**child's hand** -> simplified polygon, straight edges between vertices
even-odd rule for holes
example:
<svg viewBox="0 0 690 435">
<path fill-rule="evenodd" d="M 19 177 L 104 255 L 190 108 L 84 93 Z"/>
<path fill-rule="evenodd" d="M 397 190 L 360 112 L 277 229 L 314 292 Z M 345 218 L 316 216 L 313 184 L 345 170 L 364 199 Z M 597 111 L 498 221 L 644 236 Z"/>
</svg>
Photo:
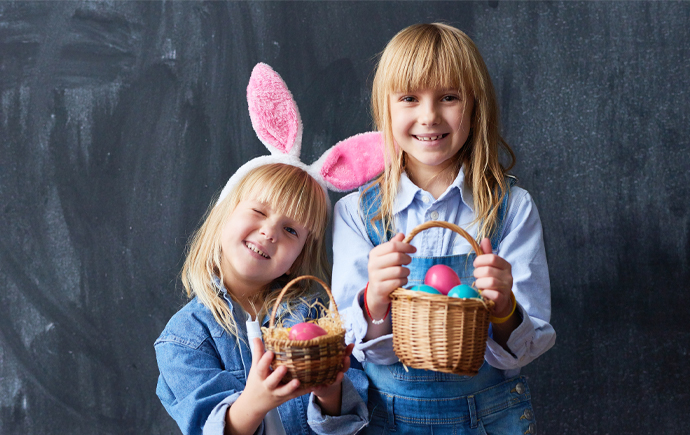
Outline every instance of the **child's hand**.
<svg viewBox="0 0 690 435">
<path fill-rule="evenodd" d="M 390 302 L 389 294 L 394 290 L 407 284 L 407 277 L 410 273 L 409 269 L 401 266 L 411 263 L 411 258 L 408 254 L 416 252 L 416 248 L 410 244 L 402 242 L 404 234 L 398 233 L 389 241 L 381 244 L 370 250 L 368 266 L 369 280 L 366 303 L 373 318 L 380 319 L 384 317 Z"/>
<path fill-rule="evenodd" d="M 265 415 L 269 411 L 285 402 L 306 393 L 305 390 L 299 388 L 300 384 L 299 380 L 294 379 L 285 384 L 280 384 L 287 371 L 287 367 L 279 366 L 271 373 L 270 364 L 274 357 L 273 352 L 264 352 L 264 345 L 260 338 L 256 338 L 252 341 L 256 351 L 252 355 L 252 365 L 247 380 L 245 389 L 242 395 L 246 395 L 247 403 L 252 404 L 256 408 L 257 412 L 261 412 Z"/>
<path fill-rule="evenodd" d="M 335 416 L 340 415 L 342 394 L 342 386 L 341 384 L 346 372 L 350 366 L 350 357 L 354 344 L 349 344 L 346 348 L 343 359 L 343 366 L 341 370 L 337 375 L 335 380 L 332 384 L 314 387 L 312 391 L 316 397 L 318 402 L 321 407 L 324 414 Z"/>
<path fill-rule="evenodd" d="M 300 381 L 295 379 L 285 384 L 280 384 L 288 369 L 282 365 L 271 373 L 270 364 L 274 356 L 273 352 L 264 352 L 264 346 L 260 338 L 255 338 L 252 344 L 256 351 L 252 355 L 252 364 L 244 390 L 233 405 L 229 407 L 226 413 L 226 421 L 225 434 L 253 434 L 260 425 L 268 412 L 287 401 L 304 394 L 308 391 L 300 387 Z"/>
<path fill-rule="evenodd" d="M 508 316 L 512 309 L 512 302 L 511 298 L 513 281 L 511 270 L 511 266 L 505 259 L 493 254 L 489 238 L 484 238 L 481 242 L 480 246 L 485 254 L 477 256 L 474 262 L 475 271 L 474 269 L 475 284 L 477 288 L 482 290 L 482 295 L 496 303 L 493 315 L 498 318 Z"/>
</svg>

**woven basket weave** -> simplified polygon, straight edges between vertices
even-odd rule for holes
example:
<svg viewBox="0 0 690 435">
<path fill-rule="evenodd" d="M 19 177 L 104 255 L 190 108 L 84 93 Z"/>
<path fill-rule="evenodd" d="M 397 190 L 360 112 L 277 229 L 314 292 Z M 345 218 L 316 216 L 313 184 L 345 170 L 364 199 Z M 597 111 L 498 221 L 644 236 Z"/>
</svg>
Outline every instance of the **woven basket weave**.
<svg viewBox="0 0 690 435">
<path fill-rule="evenodd" d="M 294 279 L 284 286 L 275 303 L 271 314 L 269 328 L 265 329 L 263 335 L 266 350 L 274 352 L 275 357 L 271 365 L 273 369 L 283 365 L 289 369 L 282 381 L 288 382 L 296 377 L 304 387 L 319 385 L 331 384 L 342 369 L 343 357 L 346 347 L 344 338 L 345 334 L 335 301 L 329 288 L 322 280 L 313 276 L 306 275 Z M 310 340 L 290 340 L 286 338 L 278 338 L 278 330 L 275 324 L 275 317 L 280 301 L 287 290 L 296 283 L 305 279 L 310 279 L 319 283 L 326 291 L 332 303 L 332 309 L 326 310 L 326 314 L 337 326 L 338 330 Z"/>
<path fill-rule="evenodd" d="M 393 346 L 396 354 L 402 363 L 409 367 L 470 376 L 476 375 L 483 363 L 488 335 L 490 311 L 493 307 L 493 301 L 482 299 L 461 299 L 398 288 L 391 293 L 392 309 Z M 408 244 L 416 234 L 428 228 L 437 227 L 447 228 L 463 236 L 470 244 L 478 256 L 482 254 L 481 248 L 469 234 L 457 225 L 441 221 L 428 221 L 414 228 L 404 240 Z"/>
</svg>

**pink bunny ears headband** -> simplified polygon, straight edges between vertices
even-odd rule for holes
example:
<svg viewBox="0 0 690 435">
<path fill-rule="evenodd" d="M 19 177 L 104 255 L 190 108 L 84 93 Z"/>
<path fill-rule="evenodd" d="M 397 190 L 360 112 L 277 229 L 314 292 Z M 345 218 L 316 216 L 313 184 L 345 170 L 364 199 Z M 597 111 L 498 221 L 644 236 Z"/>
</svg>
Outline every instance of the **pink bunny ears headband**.
<svg viewBox="0 0 690 435">
<path fill-rule="evenodd" d="M 317 161 L 310 165 L 303 164 L 299 158 L 301 150 L 302 124 L 297 106 L 290 92 L 280 76 L 269 66 L 260 62 L 253 69 L 247 89 L 247 97 L 251 121 L 256 134 L 271 154 L 254 158 L 239 168 L 231 177 L 222 191 L 218 203 L 222 201 L 236 185 L 250 170 L 266 164 L 281 163 L 296 166 L 306 171 L 323 187 L 327 197 L 327 189 L 342 192 L 352 190 L 361 186 L 383 171 L 383 141 L 380 132 L 369 132 L 356 135 L 339 142 L 324 153 Z"/>
</svg>

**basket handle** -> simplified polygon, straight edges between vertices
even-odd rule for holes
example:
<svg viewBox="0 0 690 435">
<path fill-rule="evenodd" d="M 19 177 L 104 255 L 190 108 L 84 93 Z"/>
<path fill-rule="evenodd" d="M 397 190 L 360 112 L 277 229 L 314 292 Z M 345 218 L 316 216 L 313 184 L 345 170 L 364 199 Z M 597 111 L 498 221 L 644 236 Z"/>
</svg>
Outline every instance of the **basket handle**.
<svg viewBox="0 0 690 435">
<path fill-rule="evenodd" d="M 439 227 L 449 229 L 459 234 L 467 240 L 477 255 L 482 255 L 483 251 L 478 243 L 463 229 L 457 225 L 443 221 L 427 221 L 415 227 L 405 238 L 402 242 L 408 243 L 419 233 L 424 230 L 435 227 Z M 482 299 L 487 309 L 492 310 L 495 305 L 494 301 Z M 479 289 L 480 295 L 481 293 L 481 289 Z"/>
<path fill-rule="evenodd" d="M 459 226 L 445 221 L 427 221 L 417 226 L 404 238 L 403 242 L 408 243 L 419 233 L 424 230 L 435 227 L 439 227 L 449 229 L 457 233 L 467 240 L 477 255 L 482 255 L 483 252 L 479 244 L 463 229 Z"/>
<path fill-rule="evenodd" d="M 314 276 L 308 275 L 304 275 L 295 278 L 289 282 L 284 286 L 274 304 L 270 318 L 269 328 L 273 328 L 275 323 L 275 316 L 279 305 L 282 298 L 288 289 L 292 287 L 296 283 L 302 280 L 306 279 L 310 279 L 315 281 L 319 283 L 326 291 L 334 308 L 335 316 L 339 317 L 337 305 L 333 296 L 329 288 L 326 283 L 322 280 Z"/>
</svg>

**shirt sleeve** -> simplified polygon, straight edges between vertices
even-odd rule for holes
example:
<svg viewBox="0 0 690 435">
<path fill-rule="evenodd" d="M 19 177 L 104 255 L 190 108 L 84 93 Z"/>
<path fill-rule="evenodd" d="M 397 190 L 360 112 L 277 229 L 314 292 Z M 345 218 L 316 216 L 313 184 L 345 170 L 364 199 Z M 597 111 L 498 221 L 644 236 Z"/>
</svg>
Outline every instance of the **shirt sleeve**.
<svg viewBox="0 0 690 435">
<path fill-rule="evenodd" d="M 334 210 L 333 233 L 333 268 L 332 291 L 339 308 L 343 306 L 341 313 L 346 329 L 346 342 L 355 344 L 353 355 L 360 361 L 365 361 L 377 364 L 388 365 L 398 362 L 398 358 L 394 353 L 391 334 L 367 342 L 363 341 L 367 331 L 367 323 L 364 317 L 361 301 L 363 291 L 368 281 L 368 263 L 369 253 L 374 247 L 367 234 L 362 218 L 358 212 L 359 193 L 355 192 L 348 195 L 337 202 Z"/>
<path fill-rule="evenodd" d="M 556 335 L 550 323 L 551 303 L 548 267 L 546 259 L 541 221 L 537 209 L 530 196 L 524 189 L 515 189 L 510 193 L 514 195 L 498 254 L 511 264 L 513 279 L 513 290 L 517 303 L 517 309 L 522 317 L 522 322 L 512 333 L 508 340 L 507 345 L 511 352 L 507 351 L 493 340 L 490 333 L 487 348 L 486 359 L 493 367 L 517 374 L 521 368 L 554 346 Z"/>
<path fill-rule="evenodd" d="M 231 372 L 222 369 L 220 360 L 211 344 L 206 339 L 200 346 L 195 348 L 179 343 L 168 337 L 168 339 L 158 340 L 155 345 L 156 355 L 160 372 L 157 393 L 168 413 L 173 417 L 184 434 L 203 434 L 215 434 L 222 435 L 225 427 L 225 412 L 237 399 L 244 389 L 244 383 Z M 263 421 L 256 432 L 263 433 Z"/>
<path fill-rule="evenodd" d="M 357 391 L 349 377 L 345 376 L 342 382 L 342 391 L 341 416 L 331 416 L 323 414 L 321 408 L 316 402 L 314 394 L 311 394 L 307 413 L 309 426 L 316 434 L 329 434 L 336 435 L 355 434 L 368 424 L 368 413 L 367 406 L 363 399 Z"/>
</svg>

